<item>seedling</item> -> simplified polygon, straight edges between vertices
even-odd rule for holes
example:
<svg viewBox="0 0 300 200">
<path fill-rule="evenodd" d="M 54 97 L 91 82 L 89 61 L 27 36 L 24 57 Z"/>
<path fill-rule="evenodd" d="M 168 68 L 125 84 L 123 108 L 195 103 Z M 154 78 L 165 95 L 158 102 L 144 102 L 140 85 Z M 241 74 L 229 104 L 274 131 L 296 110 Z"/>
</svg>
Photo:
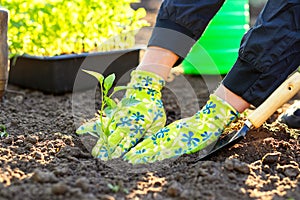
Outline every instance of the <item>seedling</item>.
<svg viewBox="0 0 300 200">
<path fill-rule="evenodd" d="M 129 193 L 128 189 L 124 188 L 122 188 L 122 186 L 110 184 L 110 183 L 106 185 L 115 193 L 120 192 L 118 191 L 122 191 L 126 194 L 130 194 Z"/>
<path fill-rule="evenodd" d="M 109 183 L 107 186 L 114 192 L 116 193 L 117 192 L 120 190 L 120 186 L 116 185 L 113 185 Z"/>
<path fill-rule="evenodd" d="M 105 78 L 103 75 L 97 72 L 86 70 L 82 70 L 85 72 L 95 77 L 98 81 L 100 86 L 101 98 L 101 105 L 100 110 L 98 110 L 100 120 L 100 124 L 96 124 L 96 126 L 98 126 L 96 130 L 96 135 L 93 133 L 88 133 L 96 137 L 100 138 L 104 141 L 108 154 L 108 158 L 111 159 L 111 151 L 108 142 L 108 138 L 111 133 L 110 134 L 109 126 L 112 122 L 114 120 L 115 114 L 123 108 L 133 106 L 141 102 L 137 100 L 132 98 L 124 98 L 117 104 L 112 98 L 112 97 L 116 92 L 127 89 L 134 89 L 133 87 L 127 86 L 118 86 L 114 87 L 113 91 L 109 96 L 109 92 L 113 85 L 115 78 L 115 74 L 111 74 Z M 106 117 L 107 122 L 104 122 L 104 117 Z"/>
<path fill-rule="evenodd" d="M 0 138 L 8 136 L 8 133 L 7 133 L 5 125 L 0 125 Z"/>
</svg>

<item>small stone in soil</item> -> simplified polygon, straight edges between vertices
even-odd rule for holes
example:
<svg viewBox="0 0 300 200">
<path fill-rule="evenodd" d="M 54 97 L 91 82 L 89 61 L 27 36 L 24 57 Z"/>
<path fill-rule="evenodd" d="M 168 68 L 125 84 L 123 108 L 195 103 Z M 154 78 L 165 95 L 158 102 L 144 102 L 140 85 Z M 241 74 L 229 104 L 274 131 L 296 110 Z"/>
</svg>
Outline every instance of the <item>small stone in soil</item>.
<svg viewBox="0 0 300 200">
<path fill-rule="evenodd" d="M 35 151 L 34 154 L 34 158 L 38 160 L 44 160 L 44 156 L 42 152 Z"/>
<path fill-rule="evenodd" d="M 291 165 L 286 165 L 282 167 L 283 171 L 284 174 L 288 177 L 294 178 L 298 176 L 300 172 L 299 168 L 297 166 Z"/>
<path fill-rule="evenodd" d="M 28 136 L 26 139 L 26 141 L 32 144 L 36 144 L 38 141 L 38 136 Z"/>
<path fill-rule="evenodd" d="M 277 163 L 279 161 L 281 154 L 280 152 L 276 152 L 272 153 L 267 153 L 262 159 L 262 163 L 265 164 L 270 164 Z"/>
<path fill-rule="evenodd" d="M 179 183 L 178 182 L 174 182 L 168 187 L 167 192 L 167 194 L 171 196 L 171 197 L 175 197 L 179 196 L 182 191 L 182 188 L 181 188 Z"/>
<path fill-rule="evenodd" d="M 9 136 L 7 137 L 2 141 L 6 144 L 12 144 L 13 140 L 13 137 Z"/>
<path fill-rule="evenodd" d="M 77 179 L 75 183 L 76 186 L 80 188 L 83 192 L 88 192 L 89 189 L 89 185 L 88 180 L 84 177 L 80 177 L 82 178 Z"/>
<path fill-rule="evenodd" d="M 56 168 L 55 169 L 53 173 L 57 176 L 61 176 L 70 174 L 69 173 L 69 168 L 65 167 L 60 167 L 60 166 Z"/>
<path fill-rule="evenodd" d="M 115 198 L 113 196 L 109 195 L 101 195 L 100 198 L 102 200 L 115 200 Z"/>
<path fill-rule="evenodd" d="M 35 182 L 44 183 L 53 183 L 58 181 L 56 176 L 51 172 L 43 172 L 39 170 L 35 170 L 33 175 L 32 178 Z"/>
<path fill-rule="evenodd" d="M 61 182 L 57 183 L 52 186 L 52 193 L 56 195 L 63 195 L 68 192 L 69 188 L 68 187 L 65 183 Z"/>
<path fill-rule="evenodd" d="M 228 157 L 225 161 L 225 168 L 230 171 L 235 170 L 242 173 L 247 174 L 251 173 L 250 172 L 250 169 L 248 165 L 247 164 L 236 159 L 229 159 Z"/>
</svg>

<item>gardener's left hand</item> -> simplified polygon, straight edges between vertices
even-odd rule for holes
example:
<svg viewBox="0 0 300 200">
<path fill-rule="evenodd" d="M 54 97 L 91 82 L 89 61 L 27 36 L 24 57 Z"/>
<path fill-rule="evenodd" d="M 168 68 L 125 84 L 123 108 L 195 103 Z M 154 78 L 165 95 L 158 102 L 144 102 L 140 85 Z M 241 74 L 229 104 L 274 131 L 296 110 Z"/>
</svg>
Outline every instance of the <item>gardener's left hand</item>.
<svg viewBox="0 0 300 200">
<path fill-rule="evenodd" d="M 126 153 L 130 148 L 134 146 L 143 138 L 147 136 L 148 133 L 150 136 L 165 126 L 166 117 L 161 97 L 161 90 L 165 83 L 163 79 L 157 75 L 146 71 L 134 70 L 131 74 L 131 80 L 127 87 L 131 88 L 127 90 L 123 99 L 119 103 L 119 109 L 115 113 L 113 118 L 105 117 L 102 122 L 104 127 L 107 127 L 109 133 L 108 137 L 100 137 L 97 142 L 92 151 L 93 156 L 102 160 L 106 160 L 119 157 Z M 93 133 L 96 134 L 103 127 L 99 119 L 97 121 L 85 124 L 78 128 L 77 134 Z M 130 106 L 124 106 L 123 101 L 127 99 L 133 99 L 138 101 L 140 103 Z"/>
</svg>

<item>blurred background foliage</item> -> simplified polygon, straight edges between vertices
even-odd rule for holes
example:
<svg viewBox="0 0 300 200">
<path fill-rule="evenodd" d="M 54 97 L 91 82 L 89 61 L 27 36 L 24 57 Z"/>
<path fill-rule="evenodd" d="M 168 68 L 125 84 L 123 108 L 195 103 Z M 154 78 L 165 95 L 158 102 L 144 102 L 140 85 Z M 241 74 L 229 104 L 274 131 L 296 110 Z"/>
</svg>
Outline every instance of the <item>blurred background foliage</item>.
<svg viewBox="0 0 300 200">
<path fill-rule="evenodd" d="M 43 1 L 37 0 L 0 0 L 0 6 L 9 10 L 10 14 L 9 29 L 8 33 L 10 56 L 26 54 L 42 56 L 49 56 L 73 53 L 100 51 L 129 48 L 135 45 L 135 36 L 139 29 L 149 25 L 144 19 L 146 12 L 145 8 L 150 12 L 157 12 L 157 11 L 162 0 L 71 0 L 47 0 Z M 249 25 L 253 25 L 257 16 L 267 0 L 249 0 L 251 20 Z"/>
<path fill-rule="evenodd" d="M 0 0 L 0 6 L 9 10 L 10 14 L 8 37 L 10 56 L 26 54 L 41 56 L 49 56 L 65 54 L 108 50 L 129 48 L 134 45 L 135 33 L 141 28 L 148 25 L 146 21 L 142 19 L 146 14 L 145 8 L 141 8 L 134 10 L 131 7 L 131 3 L 137 2 L 137 0 L 74 0 L 70 1 L 64 0 L 47 0 L 43 1 L 37 0 Z"/>
</svg>

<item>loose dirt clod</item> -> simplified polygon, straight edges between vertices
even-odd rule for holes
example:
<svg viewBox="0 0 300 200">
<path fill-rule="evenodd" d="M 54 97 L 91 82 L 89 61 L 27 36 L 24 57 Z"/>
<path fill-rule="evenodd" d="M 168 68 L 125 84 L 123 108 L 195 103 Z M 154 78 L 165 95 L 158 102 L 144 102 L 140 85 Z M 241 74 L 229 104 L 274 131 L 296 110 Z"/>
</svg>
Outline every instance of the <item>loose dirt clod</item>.
<svg viewBox="0 0 300 200">
<path fill-rule="evenodd" d="M 61 182 L 58 183 L 53 185 L 52 188 L 52 193 L 56 195 L 63 195 L 67 193 L 69 189 L 67 185 L 65 183 Z"/>
<path fill-rule="evenodd" d="M 42 183 L 53 183 L 58 181 L 58 180 L 55 175 L 51 172 L 44 172 L 37 169 L 37 170 L 34 171 L 32 178 L 35 182 Z"/>
<path fill-rule="evenodd" d="M 272 153 L 267 153 L 262 159 L 263 164 L 273 164 L 279 162 L 279 161 L 281 154 L 280 152 L 274 152 Z"/>
</svg>

